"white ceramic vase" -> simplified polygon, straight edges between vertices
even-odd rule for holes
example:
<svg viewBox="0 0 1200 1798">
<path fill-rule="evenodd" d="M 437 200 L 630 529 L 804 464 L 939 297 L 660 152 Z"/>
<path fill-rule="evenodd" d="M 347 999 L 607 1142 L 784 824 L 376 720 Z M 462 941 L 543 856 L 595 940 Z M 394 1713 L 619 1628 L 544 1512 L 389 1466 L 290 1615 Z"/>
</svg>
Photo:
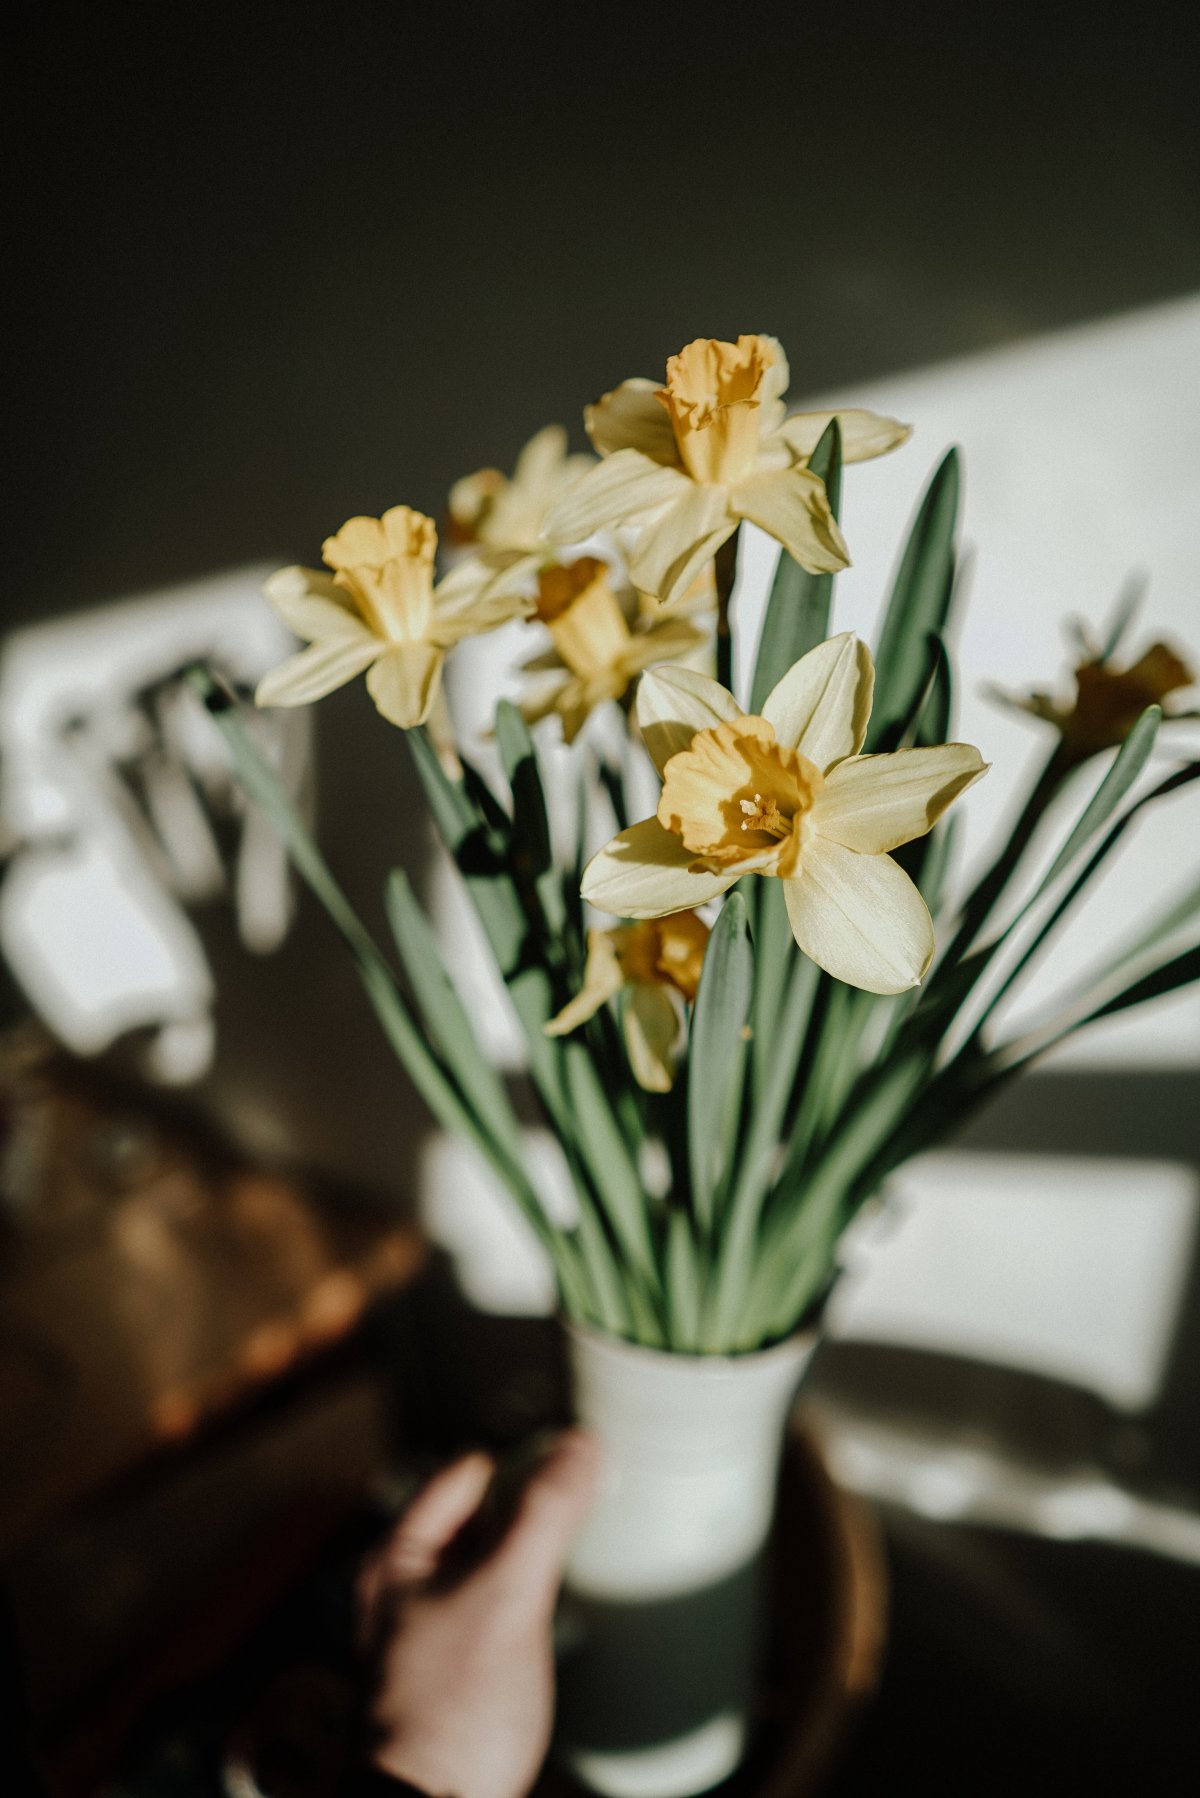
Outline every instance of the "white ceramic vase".
<svg viewBox="0 0 1200 1798">
<path fill-rule="evenodd" d="M 727 1778 L 743 1757 L 760 1650 L 763 1551 L 773 1514 L 779 1462 L 787 1417 L 816 1338 L 809 1334 L 761 1352 L 734 1357 L 681 1355 L 645 1349 L 572 1324 L 568 1328 L 578 1419 L 598 1436 L 606 1456 L 602 1491 L 571 1557 L 567 1573 L 559 1689 L 559 1751 L 576 1777 L 606 1798 L 690 1798 Z"/>
</svg>

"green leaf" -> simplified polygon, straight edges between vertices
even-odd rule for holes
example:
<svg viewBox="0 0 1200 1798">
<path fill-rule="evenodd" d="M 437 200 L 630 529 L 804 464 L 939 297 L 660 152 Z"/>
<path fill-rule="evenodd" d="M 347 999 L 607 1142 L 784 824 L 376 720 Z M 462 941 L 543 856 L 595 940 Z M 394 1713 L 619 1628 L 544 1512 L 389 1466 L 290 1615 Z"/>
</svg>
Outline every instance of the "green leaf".
<svg viewBox="0 0 1200 1798">
<path fill-rule="evenodd" d="M 973 931 L 969 922 L 963 923 L 931 980 L 926 995 L 912 1015 L 905 1032 L 928 1036 L 935 1020 L 939 1031 L 957 1013 L 1003 946 L 1108 821 L 1141 772 L 1152 749 L 1162 713 L 1160 708 L 1152 705 L 1141 715 L 1050 865 L 1007 925 L 989 942 L 965 956 L 961 953 Z M 980 1029 L 1000 997 L 1074 899 L 1113 844 L 1105 844 L 1064 897 L 1018 963 L 1016 969 L 990 1003 L 975 1028 Z M 1132 806 L 1129 815 L 1157 794 L 1157 790 Z M 1028 806 L 1018 829 L 1023 833 Z M 1003 852 L 992 872 L 1005 860 Z M 968 907 L 983 890 L 979 887 Z"/>
<path fill-rule="evenodd" d="M 796 661 L 828 636 L 834 576 L 810 574 L 799 566 L 785 549 L 781 549 L 762 627 L 751 690 L 750 712 L 757 715 L 771 690 Z M 808 459 L 808 468 L 823 480 L 834 518 L 838 517 L 842 468 L 840 427 L 834 417 Z"/>
<path fill-rule="evenodd" d="M 775 1041 L 781 1010 L 781 998 L 786 992 L 791 973 L 801 960 L 786 911 L 782 880 L 754 875 L 744 877 L 739 890 L 745 891 L 751 919 L 755 974 L 752 1007 L 751 1075 L 753 1100 L 765 1089 L 775 1057 Z"/>
<path fill-rule="evenodd" d="M 1099 786 L 1040 883 L 1037 897 L 1048 888 L 1105 825 L 1137 778 L 1149 757 L 1162 719 L 1162 708 L 1152 704 L 1141 714 L 1105 774 Z"/>
<path fill-rule="evenodd" d="M 618 1123 L 609 1098 L 585 1043 L 575 1038 L 560 1039 L 573 1133 L 611 1229 L 632 1275 L 641 1278 L 651 1292 L 658 1293 L 660 1281 L 649 1223 L 647 1200 L 626 1138 Z"/>
<path fill-rule="evenodd" d="M 588 1290 L 592 1319 L 604 1329 L 619 1336 L 631 1336 L 633 1328 L 626 1287 L 599 1218 L 589 1206 L 581 1205 L 578 1232 L 578 1246 Z"/>
<path fill-rule="evenodd" d="M 988 1060 L 997 1067 L 1004 1078 L 1024 1070 L 1058 1044 L 1093 1022 L 1178 990 L 1200 978 L 1200 945 L 1190 947 L 1145 973 L 1114 995 L 1082 1011 L 1069 1008 L 1047 1024 L 991 1051 Z"/>
<path fill-rule="evenodd" d="M 744 896 L 736 890 L 728 895 L 709 937 L 693 1013 L 688 1056 L 687 1126 L 692 1204 L 700 1228 L 707 1233 L 714 1221 L 715 1196 L 731 1163 L 747 1041 L 746 1034 L 754 977 L 754 962 Z"/>
<path fill-rule="evenodd" d="M 708 1291 L 704 1329 L 704 1346 L 715 1353 L 727 1341 L 744 1309 L 745 1295 L 756 1264 L 759 1215 L 768 1190 L 782 1127 L 793 1093 L 802 1049 L 817 1002 L 829 979 L 792 945 L 789 978 L 782 983 L 783 997 L 775 1037 L 775 1052 L 761 1084 L 756 1084 L 748 1117 L 746 1139 L 742 1144 L 718 1243 L 716 1276 Z M 763 979 L 762 956 L 755 952 L 756 980 Z"/>
<path fill-rule="evenodd" d="M 1190 888 L 1145 926 L 1138 936 L 1119 950 L 1103 971 L 1093 977 L 1097 980 L 1110 978 L 1127 969 L 1180 930 L 1200 913 L 1200 884 Z M 1195 773 L 1200 777 L 1200 765 L 1196 765 Z"/>
<path fill-rule="evenodd" d="M 667 1292 L 671 1346 L 677 1352 L 695 1352 L 700 1346 L 701 1308 L 703 1286 L 700 1251 L 693 1235 L 690 1220 L 685 1210 L 676 1207 L 669 1214 L 667 1232 Z"/>
<path fill-rule="evenodd" d="M 1109 1016 L 1167 994 L 1200 979 L 1200 946 L 1193 946 L 1140 977 L 1088 1015 L 1082 1022 L 1090 1022 Z"/>
<path fill-rule="evenodd" d="M 895 1057 L 887 1066 L 870 1070 L 826 1140 L 826 1146 L 803 1172 L 791 1168 L 772 1196 L 769 1220 L 765 1229 L 748 1310 L 754 1331 L 768 1340 L 794 1327 L 831 1275 L 837 1242 L 856 1205 L 867 1195 L 861 1191 L 864 1173 L 873 1165 L 885 1140 L 905 1115 L 928 1077 L 928 1059 L 918 1053 Z M 791 1183 L 800 1178 L 798 1191 Z"/>
<path fill-rule="evenodd" d="M 937 823 L 920 842 L 924 852 L 911 866 L 897 853 L 897 858 L 914 879 L 932 915 L 936 918 L 940 910 L 960 825 L 959 817 L 954 813 L 950 813 Z"/>
<path fill-rule="evenodd" d="M 905 721 L 911 714 L 927 675 L 927 637 L 943 633 L 954 584 L 955 546 L 960 485 L 958 452 L 951 448 L 933 476 L 914 521 L 894 582 L 875 658 L 876 676 L 873 711 L 864 751 L 872 753 L 893 748 Z"/>
<path fill-rule="evenodd" d="M 525 906 L 505 858 L 506 844 L 501 837 L 493 800 L 489 806 L 478 777 L 464 762 L 464 777 L 458 781 L 447 774 L 422 729 L 406 733 L 420 781 L 446 847 L 460 871 L 526 1038 L 530 1075 L 560 1136 L 569 1141 L 575 1137 L 564 1087 L 560 1046 L 544 1034 L 544 1026 L 559 1008 L 549 970 L 540 959 Z"/>
<path fill-rule="evenodd" d="M 518 880 L 532 884 L 552 939 L 547 948 L 553 958 L 561 959 L 565 946 L 561 940 L 567 921 L 561 888 L 555 871 L 543 786 L 534 745 L 525 719 L 517 707 L 507 700 L 500 700 L 496 715 L 496 736 L 513 800 L 512 864 Z"/>
<path fill-rule="evenodd" d="M 525 1151 L 520 1129 L 503 1083 L 490 1060 L 481 1050 L 457 990 L 443 964 L 440 945 L 403 871 L 398 869 L 390 875 L 386 892 L 386 909 L 395 944 L 431 1041 L 491 1132 L 520 1163 Z"/>
<path fill-rule="evenodd" d="M 948 741 L 953 699 L 953 679 L 949 655 L 943 637 L 931 632 L 926 644 L 930 665 L 929 676 L 921 692 L 909 724 L 905 727 L 902 737 L 904 743 L 916 747 L 939 746 Z"/>
<path fill-rule="evenodd" d="M 1008 993 L 1081 896 L 1142 810 L 1200 777 L 1200 762 L 1179 770 L 1138 799 L 1113 823 L 1100 843 L 1005 974 L 975 1026 L 974 1034 L 978 1037 L 1003 997 Z M 1118 952 L 1105 969 L 1089 976 L 1088 987 L 1111 978 L 1189 920 L 1200 907 L 1200 889 L 1189 892 L 1133 942 Z"/>
<path fill-rule="evenodd" d="M 241 784 L 276 826 L 294 864 L 348 944 L 370 1003 L 392 1048 L 435 1118 L 446 1128 L 466 1138 L 502 1178 L 551 1257 L 559 1259 L 560 1236 L 548 1220 L 513 1148 L 506 1122 L 499 1133 L 474 1104 L 474 1092 L 457 1084 L 417 1023 L 383 955 L 358 918 L 276 776 L 253 746 L 234 700 L 205 668 L 192 668 L 186 677 L 226 739 Z"/>
</svg>

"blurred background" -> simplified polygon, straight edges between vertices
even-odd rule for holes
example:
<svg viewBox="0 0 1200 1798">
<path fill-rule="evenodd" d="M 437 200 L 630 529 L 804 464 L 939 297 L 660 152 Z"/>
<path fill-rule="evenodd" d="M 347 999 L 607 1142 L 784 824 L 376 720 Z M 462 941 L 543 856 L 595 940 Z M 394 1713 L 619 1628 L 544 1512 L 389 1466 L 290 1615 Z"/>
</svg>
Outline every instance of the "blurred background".
<svg viewBox="0 0 1200 1798">
<path fill-rule="evenodd" d="M 793 401 L 851 400 L 915 420 L 914 444 L 857 476 L 847 528 L 857 561 L 838 623 L 868 630 L 903 523 L 947 441 L 965 448 L 968 535 L 978 550 L 961 726 L 1002 769 L 974 846 L 1000 817 L 1034 739 L 977 698 L 982 680 L 1051 687 L 1066 655 L 1060 616 L 1104 617 L 1132 568 L 1149 573 L 1144 632 L 1200 649 L 1200 143 L 1185 8 L 1147 5 L 1117 32 L 1086 6 L 810 10 L 766 4 L 714 19 L 680 7 L 444 4 L 428 12 L 381 4 L 32 11 L 9 85 L 9 412 L 14 424 L 0 705 L 0 839 L 5 857 L 4 1253 L 0 1425 L 11 1636 L 36 1737 L 63 1798 L 111 1778 L 166 1780 L 163 1743 L 196 1742 L 198 1710 L 226 1717 L 250 1687 L 220 1684 L 253 1632 L 335 1563 L 397 1453 L 432 1454 L 472 1435 L 511 1441 L 562 1403 L 533 1268 L 495 1220 L 473 1221 L 507 1328 L 459 1305 L 415 1215 L 422 1180 L 455 1194 L 472 1177 L 430 1138 L 329 931 L 210 769 L 201 780 L 233 886 L 184 828 L 172 864 L 188 917 L 139 874 L 113 899 L 112 868 L 146 846 L 107 772 L 135 764 L 150 816 L 172 816 L 170 753 L 187 732 L 154 685 L 193 654 L 223 652 L 249 677 L 285 652 L 256 593 L 271 566 L 317 560 L 321 540 L 348 516 L 405 502 L 439 515 L 453 479 L 486 463 L 507 469 L 534 430 L 558 419 L 582 449 L 581 404 L 701 336 L 771 331 L 789 350 Z M 880 1507 L 894 1599 L 888 1668 L 832 1789 L 858 1792 L 900 1756 L 931 1791 L 1116 1789 L 1180 1741 L 1194 1680 L 1200 1527 L 1197 1009 L 1193 999 L 1034 1076 L 906 1184 L 902 1227 L 866 1253 L 810 1399 L 836 1472 Z M 272 741 L 315 813 L 323 846 L 364 918 L 381 927 L 382 874 L 428 855 L 403 746 L 356 684 Z M 151 921 L 160 955 L 133 996 L 110 988 L 55 1011 L 58 976 L 90 965 L 104 908 L 116 933 Z M 276 1544 L 258 1606 L 196 1609 L 204 1585 L 264 1564 L 261 1531 Z M 1130 875 L 1144 887 L 1180 869 L 1178 821 Z M 487 1266 L 467 1286 L 487 1306 Z"/>
</svg>

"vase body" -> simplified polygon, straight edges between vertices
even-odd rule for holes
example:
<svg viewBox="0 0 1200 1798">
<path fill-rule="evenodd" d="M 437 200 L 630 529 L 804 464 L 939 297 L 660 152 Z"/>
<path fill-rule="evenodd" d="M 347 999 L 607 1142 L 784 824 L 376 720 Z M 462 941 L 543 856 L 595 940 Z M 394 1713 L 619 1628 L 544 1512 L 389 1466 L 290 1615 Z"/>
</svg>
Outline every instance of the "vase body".
<svg viewBox="0 0 1200 1798">
<path fill-rule="evenodd" d="M 578 1779 L 607 1798 L 680 1798 L 707 1790 L 733 1772 L 744 1752 L 760 1647 L 763 1553 L 773 1514 L 779 1460 L 788 1414 L 816 1338 L 800 1337 L 765 1351 L 736 1357 L 680 1355 L 648 1350 L 573 1324 L 568 1333 L 578 1418 L 600 1440 L 606 1462 L 601 1492 L 571 1556 L 566 1579 L 559 1709 L 559 1750 Z"/>
</svg>

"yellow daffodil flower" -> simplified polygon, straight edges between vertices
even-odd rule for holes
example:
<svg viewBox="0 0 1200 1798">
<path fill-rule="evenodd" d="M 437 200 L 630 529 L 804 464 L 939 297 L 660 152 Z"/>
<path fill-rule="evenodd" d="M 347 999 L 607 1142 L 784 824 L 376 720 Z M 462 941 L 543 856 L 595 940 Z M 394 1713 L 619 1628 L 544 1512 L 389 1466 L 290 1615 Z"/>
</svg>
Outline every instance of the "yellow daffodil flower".
<svg viewBox="0 0 1200 1798">
<path fill-rule="evenodd" d="M 665 1093 L 673 1085 L 676 1047 L 681 1031 L 684 1004 L 695 1000 L 709 931 L 708 926 L 689 910 L 668 917 L 609 930 L 590 929 L 583 988 L 545 1028 L 546 1034 L 559 1037 L 579 1027 L 625 987 L 629 988 L 623 1015 L 623 1030 L 631 1068 L 638 1083 L 646 1090 Z"/>
<path fill-rule="evenodd" d="M 748 872 L 781 878 L 794 938 L 802 951 L 834 977 L 869 991 L 894 994 L 920 982 L 935 951 L 932 923 L 923 898 L 888 852 L 928 831 L 953 800 L 986 770 L 977 748 L 962 743 L 862 756 L 875 673 L 867 646 L 844 633 L 816 647 L 797 662 L 769 694 L 760 716 L 744 715 L 726 688 L 701 675 L 672 666 L 645 674 L 635 707 L 645 743 L 664 780 L 657 815 L 622 832 L 587 865 L 582 895 L 597 908 L 631 918 L 655 918 L 713 900 Z"/>
<path fill-rule="evenodd" d="M 1061 701 L 1039 691 L 1024 695 L 1011 695 L 993 687 L 994 696 L 1055 726 L 1060 733 L 1062 755 L 1072 766 L 1123 742 L 1146 707 L 1166 701 L 1172 695 L 1195 684 L 1196 676 L 1176 651 L 1164 643 L 1155 642 L 1129 667 L 1120 668 L 1097 653 L 1089 656 L 1074 668 L 1076 691 L 1073 700 Z M 1165 717 L 1196 717 L 1196 712 L 1165 708 Z"/>
<path fill-rule="evenodd" d="M 399 505 L 378 518 L 354 517 L 322 545 L 322 556 L 332 573 L 301 567 L 283 568 L 267 581 L 266 596 L 290 628 L 310 645 L 266 675 L 255 694 L 259 705 L 296 706 L 323 697 L 367 669 L 367 688 L 382 716 L 404 729 L 425 722 L 438 696 L 445 650 L 463 637 L 491 630 L 529 606 L 511 595 L 482 594 L 456 570 L 435 588 L 433 574 L 437 535 L 432 519 Z"/>
<path fill-rule="evenodd" d="M 567 565 L 553 564 L 544 569 L 539 580 L 535 614 L 547 626 L 555 647 L 549 654 L 533 658 L 524 666 L 531 671 L 559 674 L 550 687 L 521 706 L 530 724 L 557 712 L 566 742 L 572 742 L 590 713 L 604 701 L 623 701 L 644 669 L 653 663 L 681 659 L 700 648 L 711 634 L 678 611 L 643 617 L 631 625 L 611 583 L 609 565 L 595 557 L 583 557 Z"/>
<path fill-rule="evenodd" d="M 590 455 L 568 454 L 566 433 L 561 426 L 548 425 L 533 436 L 520 452 L 511 478 L 489 467 L 462 478 L 450 489 L 446 537 L 450 544 L 479 546 L 486 550 L 538 553 L 548 511 L 595 462 Z"/>
<path fill-rule="evenodd" d="M 786 415 L 782 396 L 788 384 L 788 365 L 781 346 L 772 336 L 743 335 L 734 343 L 697 339 L 668 361 L 665 387 L 643 379 L 627 380 L 584 413 L 589 435 L 603 459 L 552 507 L 545 528 L 554 542 L 579 541 L 600 527 L 641 526 L 630 569 L 635 586 L 667 602 L 681 594 L 702 566 L 747 518 L 776 538 L 803 567 L 814 572 L 833 572 L 848 565 L 849 556 L 821 481 L 805 465 L 833 413 Z M 885 453 L 908 439 L 909 427 L 858 409 L 839 412 L 845 459 L 858 460 Z"/>
</svg>

